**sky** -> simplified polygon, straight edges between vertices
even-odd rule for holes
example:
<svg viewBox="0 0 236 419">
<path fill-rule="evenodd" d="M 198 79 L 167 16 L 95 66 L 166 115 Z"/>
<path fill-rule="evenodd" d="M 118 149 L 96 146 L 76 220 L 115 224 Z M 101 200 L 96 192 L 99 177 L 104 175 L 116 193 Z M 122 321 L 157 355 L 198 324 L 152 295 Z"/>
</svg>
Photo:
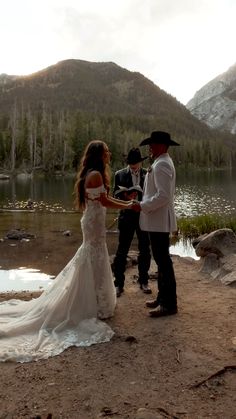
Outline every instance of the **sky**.
<svg viewBox="0 0 236 419">
<path fill-rule="evenodd" d="M 95 62 L 113 62 L 126 69 L 139 72 L 185 105 L 201 87 L 236 63 L 235 49 L 236 31 L 235 17 L 236 13 L 236 0 L 230 0 L 36 0 L 0 0 L 0 74 L 25 75 L 33 73 L 66 59 L 78 59 Z"/>
</svg>

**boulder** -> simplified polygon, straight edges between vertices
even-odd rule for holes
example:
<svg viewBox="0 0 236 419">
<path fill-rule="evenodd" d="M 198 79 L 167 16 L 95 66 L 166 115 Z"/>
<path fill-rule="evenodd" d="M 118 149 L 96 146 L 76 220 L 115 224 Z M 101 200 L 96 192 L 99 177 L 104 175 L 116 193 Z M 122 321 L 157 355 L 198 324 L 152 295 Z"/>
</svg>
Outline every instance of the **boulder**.
<svg viewBox="0 0 236 419">
<path fill-rule="evenodd" d="M 236 271 L 236 253 L 234 253 L 224 257 L 221 262 L 226 272 Z"/>
<path fill-rule="evenodd" d="M 223 229 L 216 230 L 208 234 L 201 239 L 197 245 L 195 249 L 196 255 L 200 257 L 204 257 L 211 253 L 216 254 L 218 258 L 234 253 L 236 253 L 236 236 L 234 232 L 230 229 L 225 228 Z"/>
<path fill-rule="evenodd" d="M 226 285 L 233 285 L 234 280 L 234 276 L 236 282 L 236 253 L 224 257 L 220 259 L 219 260 L 219 265 L 218 269 L 214 270 L 211 272 L 211 276 L 215 279 L 222 280 L 220 281 Z M 226 276 L 228 277 L 226 280 Z"/>
<path fill-rule="evenodd" d="M 201 265 L 200 271 L 208 274 L 214 279 L 220 280 L 223 285 L 236 286 L 236 236 L 234 232 L 230 229 L 226 229 L 217 230 L 207 235 L 201 236 L 198 239 L 198 243 L 195 250 L 197 255 L 201 257 L 200 261 Z"/>
<path fill-rule="evenodd" d="M 35 235 L 30 233 L 24 232 L 26 231 L 19 230 L 15 229 L 17 230 L 11 230 L 6 234 L 5 238 L 8 239 L 16 240 L 29 239 L 35 238 Z"/>
<path fill-rule="evenodd" d="M 71 236 L 71 234 L 72 234 L 70 230 L 67 230 L 63 231 L 62 235 L 63 233 L 63 236 Z"/>
<path fill-rule="evenodd" d="M 205 238 L 208 234 L 206 233 L 204 234 L 203 234 L 197 237 L 192 240 L 192 245 L 195 250 L 197 246 L 203 238 Z"/>
<path fill-rule="evenodd" d="M 211 274 L 213 270 L 214 271 L 218 270 L 220 263 L 218 256 L 214 253 L 210 253 L 201 259 L 201 266 L 200 271 L 204 273 Z"/>
<path fill-rule="evenodd" d="M 223 285 L 232 286 L 232 287 L 236 287 L 236 271 L 234 271 L 230 273 L 221 278 L 221 281 Z"/>
</svg>

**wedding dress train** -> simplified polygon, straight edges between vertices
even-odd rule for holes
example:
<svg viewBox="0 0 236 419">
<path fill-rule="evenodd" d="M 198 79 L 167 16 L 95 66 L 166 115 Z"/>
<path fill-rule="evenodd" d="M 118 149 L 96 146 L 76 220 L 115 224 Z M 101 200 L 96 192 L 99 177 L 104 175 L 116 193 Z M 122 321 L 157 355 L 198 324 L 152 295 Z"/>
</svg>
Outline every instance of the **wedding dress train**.
<svg viewBox="0 0 236 419">
<path fill-rule="evenodd" d="M 113 315 L 116 303 L 116 296 L 106 243 L 106 234 L 105 221 L 106 209 L 95 198 L 105 191 L 104 186 L 92 189 L 87 189 L 88 198 L 81 222 L 81 226 L 83 234 L 83 243 L 71 260 L 39 298 L 30 301 L 12 300 L 0 303 L 0 362 L 7 361 L 28 362 L 33 360 L 44 359 L 57 355 L 70 346 L 89 346 L 93 344 L 110 341 L 114 333 L 105 322 L 100 320 L 108 318 Z"/>
</svg>

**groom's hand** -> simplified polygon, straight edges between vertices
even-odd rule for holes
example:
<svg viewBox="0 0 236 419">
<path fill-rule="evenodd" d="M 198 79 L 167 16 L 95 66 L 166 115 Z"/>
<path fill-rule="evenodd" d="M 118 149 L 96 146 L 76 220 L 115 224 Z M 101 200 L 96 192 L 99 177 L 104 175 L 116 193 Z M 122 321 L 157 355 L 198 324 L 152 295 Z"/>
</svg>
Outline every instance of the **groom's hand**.
<svg viewBox="0 0 236 419">
<path fill-rule="evenodd" d="M 141 207 L 139 202 L 137 201 L 133 201 L 133 203 L 131 209 L 137 212 L 140 212 L 141 211 Z"/>
</svg>

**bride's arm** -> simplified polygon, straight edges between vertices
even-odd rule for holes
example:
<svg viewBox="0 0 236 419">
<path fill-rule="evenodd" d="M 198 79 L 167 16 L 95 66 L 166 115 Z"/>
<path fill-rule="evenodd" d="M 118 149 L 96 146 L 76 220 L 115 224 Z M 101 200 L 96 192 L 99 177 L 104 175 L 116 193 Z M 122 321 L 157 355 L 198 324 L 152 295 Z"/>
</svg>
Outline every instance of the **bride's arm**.
<svg viewBox="0 0 236 419">
<path fill-rule="evenodd" d="M 133 203 L 133 201 L 125 201 L 114 198 L 109 195 L 106 195 L 106 193 L 101 193 L 100 198 L 99 200 L 104 207 L 116 209 L 129 209 L 132 207 Z"/>
<path fill-rule="evenodd" d="M 125 201 L 114 198 L 112 196 L 108 195 L 104 192 L 105 193 L 101 193 L 99 198 L 97 198 L 101 203 L 104 207 L 116 209 L 130 209 L 133 203 L 132 201 Z M 85 183 L 85 189 L 88 188 L 97 188 L 103 185 L 103 180 L 101 174 L 97 171 L 92 171 L 87 175 Z"/>
</svg>

